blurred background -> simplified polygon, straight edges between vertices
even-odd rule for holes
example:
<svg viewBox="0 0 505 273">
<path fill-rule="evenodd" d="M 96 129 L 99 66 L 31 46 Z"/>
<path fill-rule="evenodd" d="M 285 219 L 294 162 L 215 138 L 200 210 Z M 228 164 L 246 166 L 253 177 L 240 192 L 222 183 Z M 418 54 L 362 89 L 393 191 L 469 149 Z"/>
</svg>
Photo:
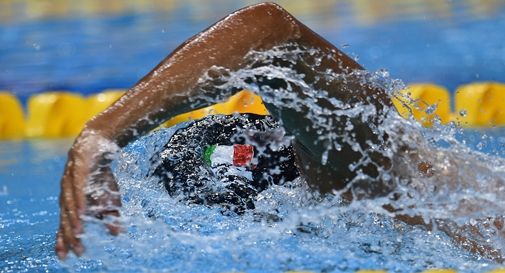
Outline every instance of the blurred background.
<svg viewBox="0 0 505 273">
<path fill-rule="evenodd" d="M 29 96 L 40 91 L 57 90 L 75 91 L 85 94 L 95 93 L 107 88 L 129 88 L 182 42 L 236 9 L 259 2 L 242 0 L 155 0 L 151 1 L 143 0 L 132 1 L 122 0 L 0 0 L 0 90 L 12 90 L 24 103 Z M 370 70 L 387 69 L 393 77 L 402 79 L 405 83 L 420 82 L 431 82 L 442 85 L 452 91 L 461 84 L 478 81 L 494 81 L 505 82 L 505 0 L 459 0 L 455 1 L 439 0 L 320 0 L 316 1 L 294 0 L 276 1 L 314 30 L 346 52 L 359 59 L 360 63 Z"/>
</svg>

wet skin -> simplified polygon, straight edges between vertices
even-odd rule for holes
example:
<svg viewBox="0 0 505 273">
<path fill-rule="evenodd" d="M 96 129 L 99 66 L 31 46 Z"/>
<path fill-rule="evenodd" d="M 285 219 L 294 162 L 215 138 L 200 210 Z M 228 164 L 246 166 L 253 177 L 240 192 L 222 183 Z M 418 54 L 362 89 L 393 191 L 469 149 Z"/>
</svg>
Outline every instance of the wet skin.
<svg viewBox="0 0 505 273">
<path fill-rule="evenodd" d="M 382 90 L 360 85 L 353 81 L 334 81 L 328 82 L 315 80 L 315 74 L 327 71 L 349 75 L 356 70 L 364 70 L 361 66 L 300 22 L 276 4 L 264 3 L 245 8 L 231 14 L 183 43 L 107 110 L 88 122 L 68 153 L 68 159 L 61 182 L 60 209 L 61 216 L 56 245 L 56 253 L 63 260 L 70 250 L 79 255 L 85 250 L 78 236 L 84 232 L 81 216 L 86 215 L 100 219 L 109 216 L 119 216 L 120 197 L 117 184 L 110 168 L 111 155 L 124 146 L 155 128 L 164 121 L 176 115 L 193 110 L 190 99 L 201 94 L 198 80 L 214 66 L 222 67 L 232 71 L 260 64 L 247 57 L 250 51 L 266 51 L 278 46 L 294 44 L 302 48 L 312 48 L 327 56 L 316 68 L 303 65 L 314 61 L 311 55 L 302 55 L 301 61 L 292 68 L 305 75 L 315 88 L 327 89 L 329 97 L 335 97 L 350 104 L 373 103 L 379 112 L 387 110 L 391 104 L 388 95 Z M 327 164 L 321 164 L 321 157 L 326 147 L 314 141 L 318 135 L 303 112 L 267 105 L 272 115 L 281 120 L 286 130 L 295 136 L 295 147 L 301 172 L 313 189 L 324 193 L 343 188 L 356 174 L 346 167 L 357 160 L 362 156 L 345 145 L 342 150 L 330 152 Z M 379 142 L 367 123 L 353 122 L 357 139 L 362 145 L 367 140 Z M 371 155 L 379 166 L 390 169 L 392 163 L 378 155 Z M 363 166 L 360 171 L 371 176 L 377 173 L 376 165 Z M 116 222 L 105 224 L 113 235 L 121 231 Z M 376 125 L 381 120 L 370 120 Z"/>
</svg>

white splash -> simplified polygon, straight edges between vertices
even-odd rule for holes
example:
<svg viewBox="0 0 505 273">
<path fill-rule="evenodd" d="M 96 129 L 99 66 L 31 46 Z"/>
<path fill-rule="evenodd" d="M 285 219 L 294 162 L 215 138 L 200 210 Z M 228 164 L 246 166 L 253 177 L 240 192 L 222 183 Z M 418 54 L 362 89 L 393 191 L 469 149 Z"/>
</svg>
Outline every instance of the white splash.
<svg viewBox="0 0 505 273">
<path fill-rule="evenodd" d="M 157 155 L 177 128 L 158 131 L 133 143 L 124 149 L 116 163 L 115 173 L 123 195 L 122 222 L 126 232 L 117 237 L 108 237 L 100 226 L 89 224 L 86 235 L 87 251 L 85 258 L 75 262 L 76 266 L 115 271 L 204 272 L 276 272 L 292 270 L 309 270 L 325 272 L 354 272 L 361 268 L 387 269 L 391 272 L 417 272 L 434 267 L 456 269 L 460 272 L 482 272 L 497 267 L 498 263 L 475 254 L 458 245 L 442 230 L 408 225 L 393 218 L 400 215 L 419 216 L 427 223 L 451 228 L 470 226 L 478 235 L 462 232 L 462 236 L 470 236 L 478 242 L 502 252 L 505 248 L 504 230 L 492 224 L 493 219 L 502 219 L 505 208 L 505 160 L 501 157 L 470 149 L 460 137 L 465 133 L 453 125 L 427 129 L 412 121 L 401 119 L 393 109 L 383 111 L 368 103 L 348 103 L 315 86 L 319 80 L 344 82 L 352 80 L 382 88 L 392 95 L 404 85 L 400 81 L 391 79 L 386 71 L 352 73 L 350 77 L 330 71 L 317 71 L 319 63 L 328 56 L 317 57 L 317 53 L 310 49 L 296 49 L 282 47 L 266 52 L 252 52 L 250 58 L 265 63 L 260 66 L 252 66 L 236 71 L 214 68 L 219 77 L 204 76 L 200 82 L 204 95 L 193 98 L 194 106 L 206 105 L 222 100 L 238 89 L 248 89 L 257 92 L 267 104 L 282 110 L 293 110 L 310 123 L 317 136 L 313 141 L 323 147 L 322 160 L 328 162 L 328 155 L 347 146 L 362 156 L 348 168 L 356 170 L 368 164 L 375 164 L 370 150 L 379 151 L 402 171 L 380 168 L 377 181 L 388 181 L 394 186 L 392 191 L 376 198 L 366 198 L 350 202 L 339 196 L 340 192 L 322 196 L 310 189 L 302 178 L 287 186 L 272 186 L 256 197 L 256 209 L 241 215 L 224 215 L 219 208 L 200 205 L 189 205 L 169 196 L 161 185 L 152 179 L 146 179 L 151 170 L 151 158 Z M 316 55 L 314 64 L 306 64 L 318 72 L 312 82 L 307 82 L 304 75 L 289 67 L 280 67 L 275 63 L 280 59 L 296 65 L 302 53 Z M 369 149 L 359 143 L 353 133 L 359 121 L 367 122 L 381 115 L 381 120 L 370 126 L 380 141 L 367 142 Z M 436 174 L 431 176 L 421 175 L 414 158 L 429 159 Z M 275 88 L 258 84 L 258 77 L 271 81 L 279 79 L 286 84 Z M 346 189 L 371 177 L 359 172 Z M 392 205 L 397 211 L 383 209 L 387 204 Z M 486 144 L 492 138 L 480 138 L 479 142 Z M 379 142 L 388 149 L 381 149 Z"/>
</svg>

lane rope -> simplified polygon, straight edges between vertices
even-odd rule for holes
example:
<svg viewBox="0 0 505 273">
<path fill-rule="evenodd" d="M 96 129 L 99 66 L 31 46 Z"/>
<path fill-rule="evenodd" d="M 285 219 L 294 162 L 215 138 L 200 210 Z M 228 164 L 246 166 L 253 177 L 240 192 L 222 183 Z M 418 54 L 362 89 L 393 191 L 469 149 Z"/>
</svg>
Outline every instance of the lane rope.
<svg viewBox="0 0 505 273">
<path fill-rule="evenodd" d="M 0 91 L 0 139 L 49 138 L 75 137 L 82 129 L 87 121 L 105 109 L 121 97 L 125 91 L 121 89 L 107 89 L 100 93 L 85 97 L 79 94 L 65 91 L 53 91 L 36 94 L 28 99 L 26 115 L 18 98 L 8 91 Z M 454 93 L 454 111 L 451 111 L 451 97 L 449 91 L 441 86 L 429 83 L 419 83 L 410 85 L 393 96 L 393 103 L 400 114 L 405 118 L 412 118 L 429 127 L 436 123 L 445 124 L 452 122 L 459 126 L 466 128 L 488 128 L 505 126 L 505 84 L 493 82 L 479 82 L 461 86 Z M 184 121 L 199 119 L 210 114 L 253 113 L 263 115 L 269 114 L 260 97 L 249 91 L 245 90 L 234 95 L 224 102 L 177 116 L 166 122 L 164 126 L 168 127 Z"/>
</svg>

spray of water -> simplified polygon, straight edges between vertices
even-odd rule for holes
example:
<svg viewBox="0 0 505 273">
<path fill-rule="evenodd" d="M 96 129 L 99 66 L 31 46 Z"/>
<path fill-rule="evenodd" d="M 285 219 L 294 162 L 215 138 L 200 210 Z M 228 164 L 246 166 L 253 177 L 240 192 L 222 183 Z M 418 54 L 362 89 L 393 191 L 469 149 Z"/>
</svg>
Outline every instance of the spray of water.
<svg viewBox="0 0 505 273">
<path fill-rule="evenodd" d="M 323 56 L 315 50 L 288 45 L 261 52 L 251 52 L 247 59 L 252 64 L 237 71 L 215 66 L 200 81 L 198 96 L 192 98 L 191 103 L 196 107 L 221 101 L 239 89 L 249 89 L 260 95 L 271 112 L 283 122 L 285 130 L 279 128 L 277 142 L 281 146 L 300 138 L 316 149 L 321 165 L 332 167 L 340 151 L 350 150 L 355 158 L 346 166 L 338 166 L 353 174 L 345 186 L 321 195 L 302 177 L 283 185 L 273 185 L 255 197 L 255 208 L 240 215 L 224 213 L 221 207 L 189 204 L 182 197 L 170 196 L 152 173 L 153 161 L 176 130 L 188 124 L 157 131 L 133 143 L 123 150 L 115 161 L 115 173 L 120 185 L 123 202 L 121 222 L 126 232 L 116 237 L 108 236 L 98 223 L 88 223 L 85 241 L 88 249 L 85 258 L 67 262 L 81 268 L 118 271 L 215 272 L 243 271 L 252 272 L 276 272 L 294 269 L 304 269 L 325 272 L 352 272 L 361 268 L 378 268 L 404 272 L 415 272 L 431 267 L 450 267 L 466 272 L 481 272 L 499 265 L 496 258 L 505 255 L 505 230 L 503 226 L 503 213 L 505 209 L 505 160 L 496 153 L 485 154 L 461 140 L 462 131 L 454 124 L 446 126 L 437 124 L 432 128 L 423 128 L 418 123 L 400 118 L 394 109 L 375 94 L 363 97 L 362 88 L 385 90 L 388 96 L 395 96 L 405 86 L 399 81 L 391 78 L 387 72 L 346 71 L 342 73 L 319 68 L 326 58 L 336 58 L 330 55 Z M 471 251 L 474 243 L 488 251 L 483 256 Z M 402 220 L 411 217 L 420 218 L 419 225 L 409 225 Z M 345 86 L 348 95 L 332 92 L 331 87 Z M 482 149 L 492 137 L 484 136 L 478 140 Z M 313 63 L 303 63 L 306 55 L 313 56 Z M 316 73 L 310 77 L 303 72 L 306 68 Z M 367 139 L 360 136 L 360 131 L 374 137 Z M 249 139 L 246 131 L 239 136 Z"/>
</svg>

